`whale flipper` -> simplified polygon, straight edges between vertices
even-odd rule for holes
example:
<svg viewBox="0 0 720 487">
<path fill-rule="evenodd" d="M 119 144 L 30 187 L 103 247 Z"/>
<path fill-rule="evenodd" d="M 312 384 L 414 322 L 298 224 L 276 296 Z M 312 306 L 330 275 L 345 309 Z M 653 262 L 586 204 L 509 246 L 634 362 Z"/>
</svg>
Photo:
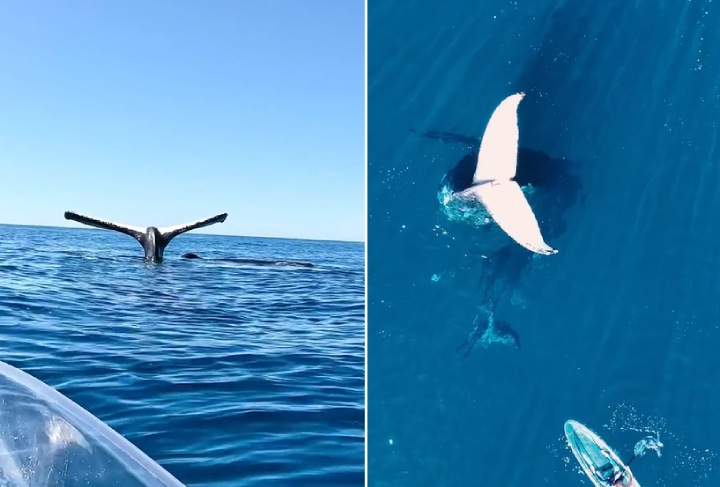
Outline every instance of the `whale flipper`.
<svg viewBox="0 0 720 487">
<path fill-rule="evenodd" d="M 228 215 L 227 213 L 223 213 L 211 217 L 196 221 L 179 225 L 167 227 L 162 227 L 158 228 L 162 238 L 168 242 L 173 238 L 188 231 L 218 223 L 224 222 Z"/>
<path fill-rule="evenodd" d="M 518 183 L 513 180 L 516 173 L 519 132 L 518 126 L 517 107 L 525 95 L 517 92 L 503 100 L 496 108 L 492 114 L 482 138 L 475 171 L 473 177 L 473 185 L 458 194 L 462 197 L 473 197 L 481 202 L 501 229 L 522 246 L 534 252 L 545 255 L 554 254 L 558 252 L 544 241 L 536 218 Z"/>
<path fill-rule="evenodd" d="M 64 214 L 65 219 L 75 221 L 79 223 L 104 229 L 120 232 L 129 235 L 141 242 L 144 237 L 147 229 L 138 227 L 102 220 L 84 215 L 82 215 L 72 211 L 66 211 Z"/>
</svg>

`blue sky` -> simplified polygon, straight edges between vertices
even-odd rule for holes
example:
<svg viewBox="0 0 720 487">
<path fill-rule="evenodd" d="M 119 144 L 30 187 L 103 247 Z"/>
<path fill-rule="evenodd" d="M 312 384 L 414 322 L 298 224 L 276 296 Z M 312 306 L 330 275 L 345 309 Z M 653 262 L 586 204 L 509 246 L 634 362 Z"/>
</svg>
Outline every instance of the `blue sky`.
<svg viewBox="0 0 720 487">
<path fill-rule="evenodd" d="M 99 2 L 78 0 L 71 2 L 4 2 L 0 23 L 0 223 L 63 226 L 78 226 L 62 218 L 65 209 L 132 225 L 168 226 L 223 212 L 230 214 L 225 223 L 198 230 L 202 233 L 350 240 L 365 240 L 364 37 L 364 2 L 360 0 L 196 0 Z"/>
</svg>

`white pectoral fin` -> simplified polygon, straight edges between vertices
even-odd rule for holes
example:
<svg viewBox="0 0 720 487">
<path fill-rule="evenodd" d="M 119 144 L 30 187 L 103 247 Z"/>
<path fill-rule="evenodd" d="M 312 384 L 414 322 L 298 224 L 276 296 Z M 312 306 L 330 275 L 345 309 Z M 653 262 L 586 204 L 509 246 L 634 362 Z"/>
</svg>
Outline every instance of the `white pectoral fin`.
<svg viewBox="0 0 720 487">
<path fill-rule="evenodd" d="M 504 181 L 499 183 L 487 184 L 475 187 L 480 199 L 498 226 L 520 245 L 534 252 L 545 255 L 557 253 L 557 250 L 546 244 L 542 236 L 538 223 L 532 210 L 519 185 L 513 181 Z"/>
<path fill-rule="evenodd" d="M 180 234 L 188 231 L 218 223 L 224 222 L 227 217 L 227 213 L 222 213 L 211 217 L 175 226 L 159 228 L 160 233 L 167 238 L 172 238 Z"/>
<path fill-rule="evenodd" d="M 509 180 L 515 176 L 516 171 L 519 133 L 517 111 L 518 105 L 525 95 L 521 93 L 516 93 L 504 99 L 495 109 L 489 120 L 482 138 L 473 180 L 475 182 L 486 180 Z"/>
</svg>

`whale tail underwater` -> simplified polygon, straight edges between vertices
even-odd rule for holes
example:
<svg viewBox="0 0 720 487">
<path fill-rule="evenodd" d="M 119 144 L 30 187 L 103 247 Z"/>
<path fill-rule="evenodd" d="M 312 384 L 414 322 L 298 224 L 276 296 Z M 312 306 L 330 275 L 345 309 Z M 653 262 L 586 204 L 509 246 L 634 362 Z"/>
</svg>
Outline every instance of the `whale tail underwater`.
<svg viewBox="0 0 720 487">
<path fill-rule="evenodd" d="M 162 262 L 163 252 L 172 239 L 183 233 L 199 228 L 222 222 L 227 218 L 227 212 L 207 218 L 175 226 L 157 228 L 152 226 L 144 228 L 116 223 L 95 218 L 67 210 L 64 214 L 65 219 L 70 220 L 86 225 L 123 233 L 134 238 L 142 245 L 145 252 L 145 259 L 152 262 Z"/>
<path fill-rule="evenodd" d="M 480 201 L 500 228 L 520 245 L 533 252 L 544 255 L 555 254 L 557 250 L 549 246 L 544 240 L 535 216 L 519 185 L 514 179 L 516 174 L 519 136 L 517 109 L 520 102 L 524 98 L 524 93 L 516 93 L 505 98 L 495 109 L 487 125 L 481 141 L 477 162 L 471 186 L 456 195 L 460 197 L 476 199 Z"/>
<path fill-rule="evenodd" d="M 467 358 L 471 352 L 475 349 L 478 344 L 485 348 L 494 343 L 508 345 L 516 348 L 520 348 L 520 337 L 509 322 L 495 319 L 495 301 L 491 301 L 480 311 L 487 316 L 481 318 L 481 313 L 477 314 L 473 322 L 473 327 L 467 334 L 463 342 L 456 347 L 456 351 L 463 351 L 463 358 Z"/>
</svg>

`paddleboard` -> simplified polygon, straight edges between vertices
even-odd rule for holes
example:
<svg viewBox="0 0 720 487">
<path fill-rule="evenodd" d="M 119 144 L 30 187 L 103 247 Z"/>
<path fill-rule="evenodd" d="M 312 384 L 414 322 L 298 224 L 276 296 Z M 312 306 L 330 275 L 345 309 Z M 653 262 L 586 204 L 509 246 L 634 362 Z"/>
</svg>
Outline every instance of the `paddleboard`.
<svg viewBox="0 0 720 487">
<path fill-rule="evenodd" d="M 565 421 L 564 429 L 568 445 L 584 471 L 595 487 L 610 487 L 610 480 L 616 469 L 623 470 L 625 465 L 614 450 L 609 447 L 599 436 L 582 424 L 574 420 Z M 628 482 L 627 487 L 641 487 L 632 475 L 632 480 Z"/>
<path fill-rule="evenodd" d="M 0 360 L 0 487 L 66 486 L 185 487 L 176 478 L 110 427 L 61 393 L 28 374 Z"/>
</svg>

